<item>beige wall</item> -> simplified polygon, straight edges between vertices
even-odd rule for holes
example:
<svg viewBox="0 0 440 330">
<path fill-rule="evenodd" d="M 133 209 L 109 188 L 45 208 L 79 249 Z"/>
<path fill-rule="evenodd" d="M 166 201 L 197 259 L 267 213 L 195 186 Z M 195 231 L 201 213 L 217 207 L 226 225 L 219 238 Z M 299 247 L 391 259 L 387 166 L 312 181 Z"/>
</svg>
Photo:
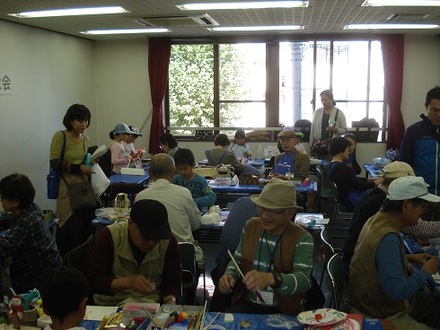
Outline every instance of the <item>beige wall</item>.
<svg viewBox="0 0 440 330">
<path fill-rule="evenodd" d="M 92 112 L 91 127 L 86 131 L 92 140 L 96 140 L 95 99 L 94 72 L 94 44 L 90 41 L 15 24 L 0 21 L 0 75 L 8 74 L 12 81 L 13 95 L 0 95 L 0 125 L 1 155 L 0 178 L 15 172 L 27 174 L 35 186 L 37 193 L 36 202 L 43 208 L 53 208 L 54 202 L 46 200 L 46 177 L 49 165 L 49 150 L 51 138 L 56 130 L 63 129 L 62 121 L 67 108 L 74 103 L 84 103 Z"/>
<path fill-rule="evenodd" d="M 0 178 L 14 172 L 25 173 L 29 175 L 37 190 L 37 203 L 43 207 L 54 208 L 54 203 L 46 199 L 46 179 L 50 140 L 56 130 L 63 129 L 62 119 L 68 107 L 74 103 L 84 103 L 92 112 L 92 123 L 87 132 L 91 139 L 92 144 L 110 144 L 108 133 L 118 121 L 139 126 L 144 136 L 136 142 L 137 147 L 148 147 L 151 108 L 150 83 L 148 77 L 148 39 L 120 41 L 91 41 L 0 21 L 0 74 L 9 74 L 13 81 L 14 93 L 10 95 L 0 95 L 0 137 L 2 141 L 2 165 L 0 169 Z M 418 120 L 418 115 L 424 111 L 423 104 L 426 91 L 440 82 L 440 45 L 437 37 L 407 36 L 405 40 L 405 59 L 402 110 L 406 126 Z M 385 155 L 385 143 L 361 143 L 357 155 L 360 163 L 371 161 L 371 157 Z M 204 150 L 212 147 L 212 143 L 181 141 L 179 146 L 191 148 L 194 152 L 197 160 L 204 158 Z M 252 143 L 251 147 L 255 156 L 260 156 L 258 147 L 261 143 Z"/>
</svg>

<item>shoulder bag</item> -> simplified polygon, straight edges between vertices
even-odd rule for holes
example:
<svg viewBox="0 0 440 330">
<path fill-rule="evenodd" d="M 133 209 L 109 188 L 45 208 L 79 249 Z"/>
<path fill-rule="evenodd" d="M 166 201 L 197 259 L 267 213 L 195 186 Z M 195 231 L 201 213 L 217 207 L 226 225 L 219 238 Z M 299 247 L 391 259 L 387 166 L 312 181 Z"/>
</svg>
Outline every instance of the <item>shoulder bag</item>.
<svg viewBox="0 0 440 330">
<path fill-rule="evenodd" d="M 329 139 L 318 139 L 313 141 L 311 148 L 311 150 L 313 154 L 324 155 L 328 154 L 329 150 L 329 144 L 332 139 L 333 135 L 333 133 L 332 132 Z M 335 117 L 335 124 L 337 121 L 339 113 L 339 109 L 338 108 Z"/>
<path fill-rule="evenodd" d="M 99 200 L 93 188 L 90 180 L 78 183 L 68 183 L 63 176 L 61 176 L 67 187 L 70 202 L 70 206 L 73 211 L 79 211 L 96 208 L 99 202 Z"/>
</svg>

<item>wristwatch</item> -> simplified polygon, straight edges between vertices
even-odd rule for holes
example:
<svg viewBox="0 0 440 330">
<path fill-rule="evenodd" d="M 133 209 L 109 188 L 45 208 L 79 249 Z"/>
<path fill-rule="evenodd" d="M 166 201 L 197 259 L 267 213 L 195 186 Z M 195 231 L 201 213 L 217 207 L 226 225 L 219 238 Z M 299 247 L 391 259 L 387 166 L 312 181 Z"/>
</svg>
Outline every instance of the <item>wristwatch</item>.
<svg viewBox="0 0 440 330">
<path fill-rule="evenodd" d="M 281 274 L 275 271 L 272 271 L 273 276 L 274 278 L 275 284 L 271 286 L 273 287 L 271 288 L 279 288 L 277 287 L 281 286 L 282 282 L 283 282 L 283 278 Z"/>
</svg>

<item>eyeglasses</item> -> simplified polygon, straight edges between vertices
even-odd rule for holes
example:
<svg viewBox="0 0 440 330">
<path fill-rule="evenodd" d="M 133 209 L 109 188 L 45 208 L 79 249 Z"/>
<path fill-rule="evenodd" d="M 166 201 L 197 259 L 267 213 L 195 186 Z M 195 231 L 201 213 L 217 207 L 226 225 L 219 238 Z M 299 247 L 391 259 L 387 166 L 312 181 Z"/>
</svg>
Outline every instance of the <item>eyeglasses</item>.
<svg viewBox="0 0 440 330">
<path fill-rule="evenodd" d="M 275 216 L 280 214 L 286 211 L 286 209 L 270 209 L 259 206 L 257 206 L 257 209 L 261 216 L 265 211 L 269 216 Z"/>
</svg>

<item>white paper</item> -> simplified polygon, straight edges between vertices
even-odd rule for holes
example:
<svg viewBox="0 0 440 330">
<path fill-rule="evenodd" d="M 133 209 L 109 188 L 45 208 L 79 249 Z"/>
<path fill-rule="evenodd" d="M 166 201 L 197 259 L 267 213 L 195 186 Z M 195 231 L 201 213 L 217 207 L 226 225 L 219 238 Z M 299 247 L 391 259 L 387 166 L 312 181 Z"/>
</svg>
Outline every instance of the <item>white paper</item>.
<svg viewBox="0 0 440 330">
<path fill-rule="evenodd" d="M 105 315 L 109 315 L 117 311 L 119 307 L 115 306 L 91 306 L 87 305 L 86 310 L 86 312 L 84 318 L 85 320 L 89 320 L 102 321 L 102 320 Z"/>
</svg>

